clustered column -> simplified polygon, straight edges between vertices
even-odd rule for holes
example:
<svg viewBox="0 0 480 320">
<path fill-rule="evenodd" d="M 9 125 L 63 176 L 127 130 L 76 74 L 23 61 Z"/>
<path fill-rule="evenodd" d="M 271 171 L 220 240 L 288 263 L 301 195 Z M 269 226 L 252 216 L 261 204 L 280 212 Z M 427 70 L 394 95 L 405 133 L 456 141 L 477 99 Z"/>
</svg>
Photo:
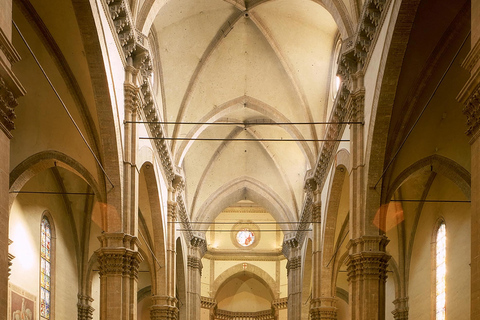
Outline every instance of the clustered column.
<svg viewBox="0 0 480 320">
<path fill-rule="evenodd" d="M 205 239 L 197 235 L 191 239 L 188 251 L 189 251 L 187 264 L 188 268 L 187 299 L 187 320 L 195 320 L 200 319 L 201 315 L 201 275 L 203 266 L 201 260 L 206 251 L 206 243 Z"/>
<path fill-rule="evenodd" d="M 299 248 L 297 240 L 294 238 L 286 241 L 284 245 L 288 246 L 288 260 L 286 268 L 287 268 L 288 286 L 288 320 L 292 320 L 301 319 L 301 252 L 301 248 Z"/>
<path fill-rule="evenodd" d="M 12 0 L 0 0 L 0 8 L 2 8 L 2 13 L 0 17 L 0 151 L 0 192 L 0 319 L 7 319 L 8 293 L 9 261 L 12 256 L 8 252 L 9 240 L 8 236 L 9 226 L 9 185 L 10 163 L 10 139 L 13 137 L 12 132 L 15 128 L 14 122 L 15 118 L 15 108 L 17 104 L 16 98 L 23 96 L 26 92 L 12 71 L 12 65 L 20 60 L 20 56 L 12 45 Z"/>
<path fill-rule="evenodd" d="M 132 296 L 132 288 L 136 288 L 139 265 L 144 259 L 136 249 L 137 243 L 137 239 L 124 233 L 105 233 L 99 237 L 102 247 L 96 251 L 100 277 L 100 319 L 105 320 L 116 320 L 120 319 L 131 320 L 136 316 L 136 293 Z"/>
<path fill-rule="evenodd" d="M 175 293 L 176 275 L 175 271 L 176 259 L 175 228 L 177 209 L 177 204 L 175 196 L 176 195 L 175 182 L 169 189 L 169 194 L 167 204 L 167 209 L 166 248 L 167 252 L 166 257 L 166 286 L 165 295 L 156 295 L 152 297 L 152 305 L 150 313 L 150 320 L 176 320 L 178 317 L 178 310 L 177 303 L 178 301 L 175 297 Z"/>
<path fill-rule="evenodd" d="M 313 192 L 314 200 L 312 207 L 313 241 L 313 255 L 312 259 L 313 277 L 312 296 L 310 306 L 310 316 L 311 320 L 319 320 L 321 319 L 336 320 L 336 299 L 332 297 L 324 297 L 321 293 L 322 252 L 321 235 L 321 207 L 320 194 L 316 188 L 316 184 L 314 184 Z"/>
<path fill-rule="evenodd" d="M 471 215 L 471 299 L 470 303 L 471 309 L 471 319 L 476 319 L 480 318 L 480 235 L 478 231 L 480 227 L 480 197 L 478 196 L 480 192 L 480 90 L 480 27 L 480 0 L 471 0 L 471 26 L 477 26 L 471 30 L 471 49 L 463 63 L 463 67 L 470 72 L 470 77 L 456 99 L 464 105 L 463 112 L 467 118 L 467 129 L 466 134 L 470 137 L 471 153 L 471 205 L 470 207 Z"/>
<path fill-rule="evenodd" d="M 367 214 L 365 204 L 365 193 L 364 140 L 364 124 L 352 124 L 351 129 L 351 158 L 352 170 L 350 176 L 350 231 L 351 239 L 348 244 L 349 254 L 347 265 L 348 278 L 350 290 L 349 303 L 351 310 L 351 319 L 357 320 L 385 319 L 385 295 L 386 271 L 390 257 L 386 252 L 387 239 L 377 227 L 373 227 L 373 218 Z M 364 106 L 365 94 L 363 84 L 363 74 L 359 73 L 351 76 L 353 88 L 352 88 L 350 113 L 352 122 L 364 122 Z"/>
</svg>

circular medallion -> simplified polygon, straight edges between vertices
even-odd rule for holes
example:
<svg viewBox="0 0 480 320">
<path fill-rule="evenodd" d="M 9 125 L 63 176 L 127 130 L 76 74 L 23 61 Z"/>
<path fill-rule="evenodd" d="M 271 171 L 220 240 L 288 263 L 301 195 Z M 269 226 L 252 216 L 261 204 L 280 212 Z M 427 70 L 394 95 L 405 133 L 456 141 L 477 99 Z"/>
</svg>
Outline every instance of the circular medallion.
<svg viewBox="0 0 480 320">
<path fill-rule="evenodd" d="M 237 232 L 236 239 L 238 243 L 239 244 L 244 247 L 247 247 L 254 243 L 255 238 L 254 233 L 248 229 L 244 228 Z"/>
</svg>

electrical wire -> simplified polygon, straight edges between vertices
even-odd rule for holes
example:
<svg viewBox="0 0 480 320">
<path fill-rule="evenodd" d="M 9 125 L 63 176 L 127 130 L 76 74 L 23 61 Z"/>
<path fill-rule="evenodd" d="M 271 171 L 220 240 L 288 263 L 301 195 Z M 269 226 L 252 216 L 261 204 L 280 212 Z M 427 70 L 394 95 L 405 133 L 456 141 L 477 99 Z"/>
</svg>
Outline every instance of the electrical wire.
<svg viewBox="0 0 480 320">
<path fill-rule="evenodd" d="M 95 159 L 100 168 L 111 185 L 114 189 L 114 185 L 103 167 L 95 153 L 87 141 L 68 109 L 46 73 L 36 56 L 24 37 L 20 30 L 12 18 L 12 23 L 22 39 L 44 76 L 57 97 L 71 121 L 80 135 L 85 144 Z"/>
<path fill-rule="evenodd" d="M 437 91 L 447 74 L 460 52 L 471 33 L 471 30 L 469 32 L 463 41 L 460 47 L 457 51 L 452 60 L 443 74 L 428 100 L 415 121 L 413 125 L 408 132 L 398 149 L 384 170 L 382 174 L 377 182 L 374 187 L 375 190 L 378 184 L 384 176 L 391 165 L 398 155 L 400 151 L 403 147 L 414 128 L 415 128 L 424 112 L 433 98 Z"/>
</svg>

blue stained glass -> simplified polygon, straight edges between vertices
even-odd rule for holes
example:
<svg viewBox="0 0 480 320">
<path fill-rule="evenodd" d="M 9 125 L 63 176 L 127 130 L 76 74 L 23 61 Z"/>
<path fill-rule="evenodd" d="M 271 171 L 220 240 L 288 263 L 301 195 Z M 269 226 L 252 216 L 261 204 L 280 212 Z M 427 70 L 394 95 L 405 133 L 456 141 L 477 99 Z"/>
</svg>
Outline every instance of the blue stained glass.
<svg viewBox="0 0 480 320">
<path fill-rule="evenodd" d="M 50 224 L 47 218 L 43 217 L 41 225 L 41 287 L 40 316 L 44 319 L 50 319 L 50 307 L 51 273 L 50 275 L 51 269 L 50 263 L 51 251 L 51 233 Z"/>
</svg>

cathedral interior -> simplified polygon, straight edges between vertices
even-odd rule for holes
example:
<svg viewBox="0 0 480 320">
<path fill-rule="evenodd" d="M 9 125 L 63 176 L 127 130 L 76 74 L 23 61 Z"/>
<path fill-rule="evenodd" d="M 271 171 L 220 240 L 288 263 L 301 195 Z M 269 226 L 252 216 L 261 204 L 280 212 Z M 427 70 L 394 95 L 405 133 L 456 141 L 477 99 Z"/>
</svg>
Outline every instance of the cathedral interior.
<svg viewBox="0 0 480 320">
<path fill-rule="evenodd" d="M 0 301 L 0 319 L 17 320 L 397 320 L 449 320 L 480 319 L 480 75 L 480 0 L 0 0 Z"/>
</svg>

